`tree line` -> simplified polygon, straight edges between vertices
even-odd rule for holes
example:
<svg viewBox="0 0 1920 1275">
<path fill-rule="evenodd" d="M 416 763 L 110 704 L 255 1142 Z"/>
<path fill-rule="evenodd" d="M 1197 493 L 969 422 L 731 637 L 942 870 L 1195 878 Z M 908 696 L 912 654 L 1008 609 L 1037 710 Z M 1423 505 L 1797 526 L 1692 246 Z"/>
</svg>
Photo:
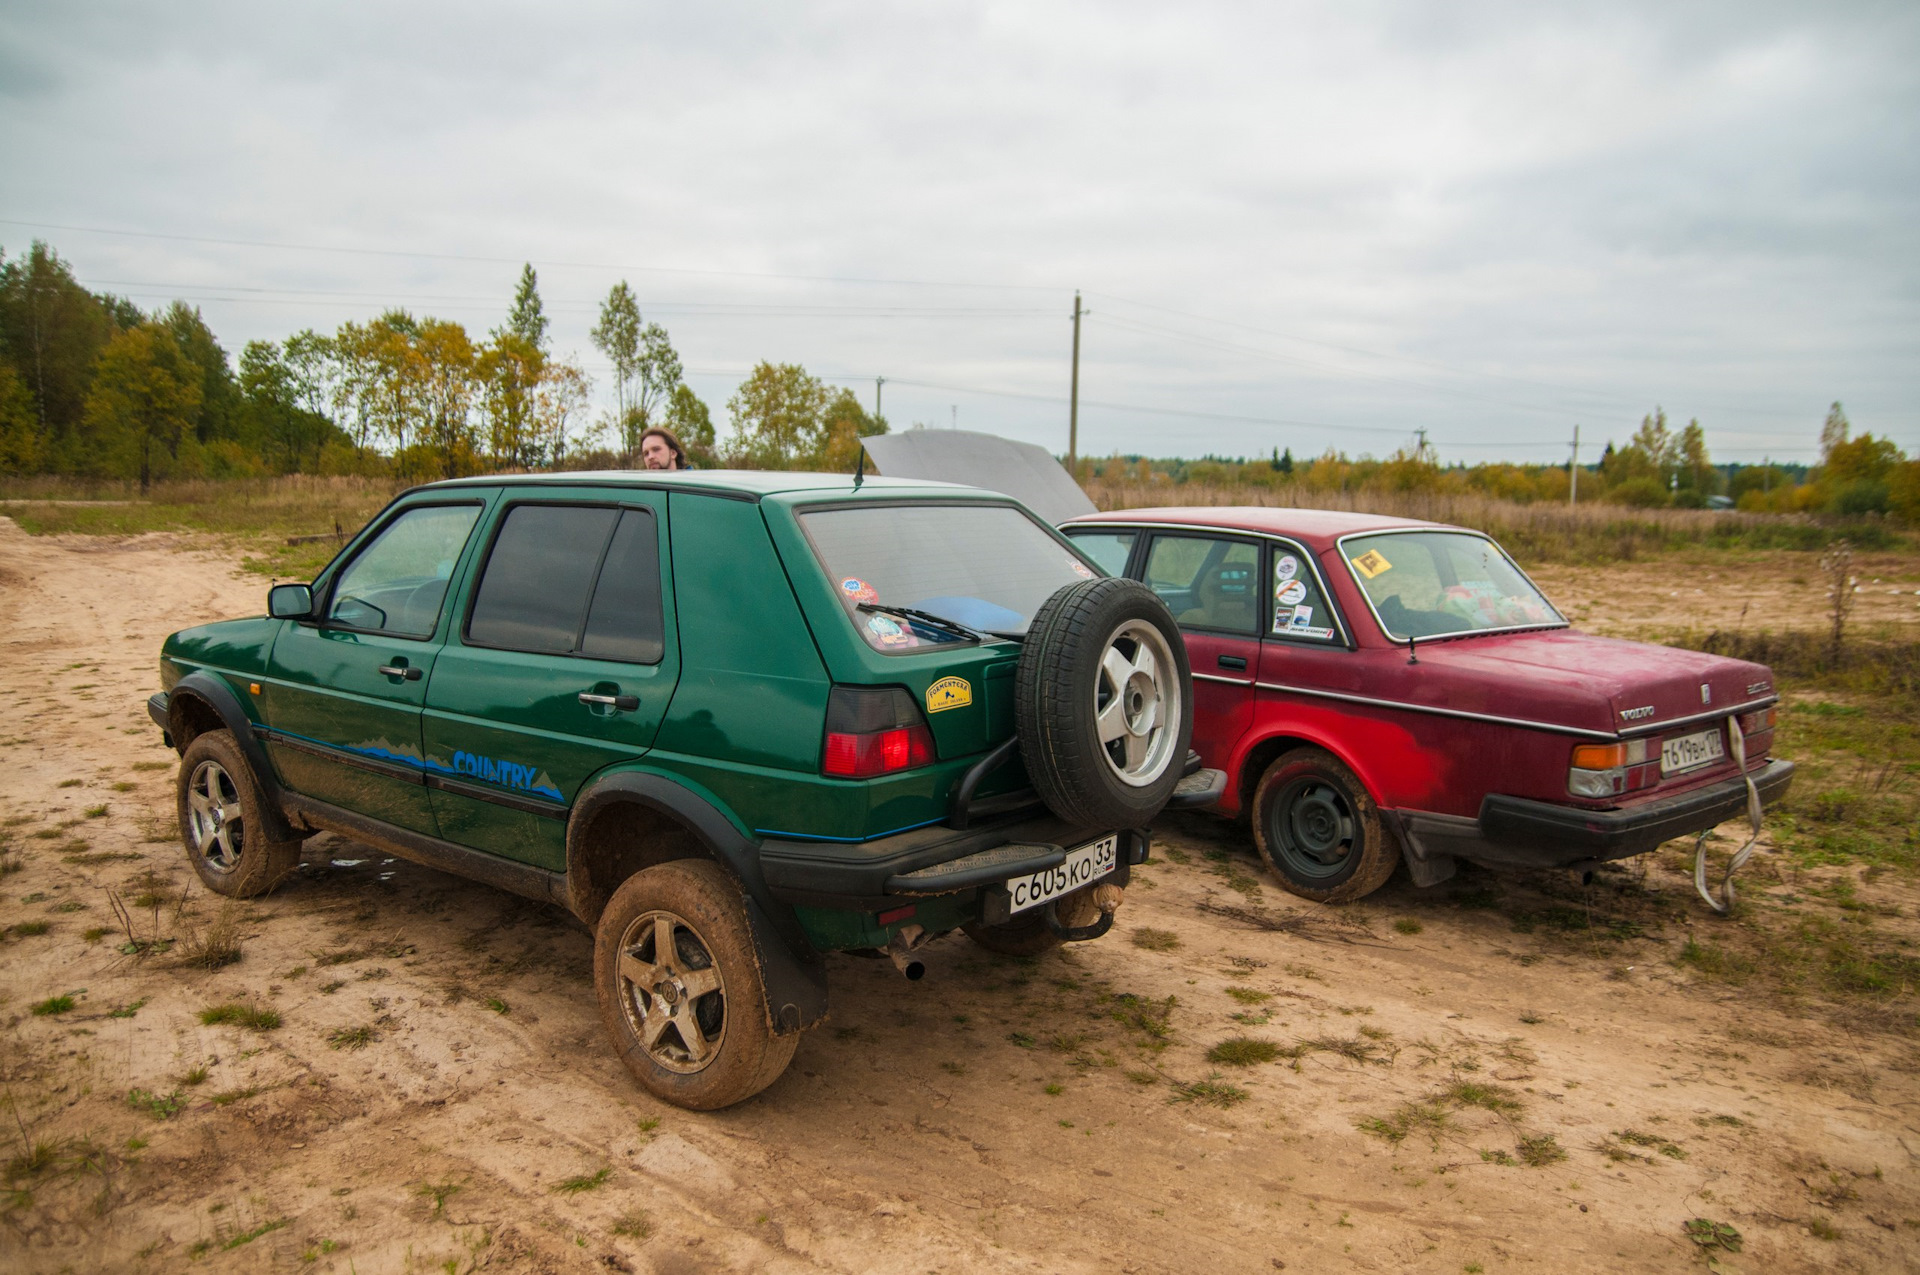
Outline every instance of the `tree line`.
<svg viewBox="0 0 1920 1275">
<path fill-rule="evenodd" d="M 1647 414 L 1623 446 L 1608 441 L 1598 461 L 1579 466 L 1577 498 L 1640 508 L 1732 506 L 1744 511 L 1841 515 L 1891 514 L 1920 525 L 1920 458 L 1909 459 L 1894 443 L 1866 432 L 1855 436 L 1841 404 L 1833 403 L 1819 432 L 1820 460 L 1815 465 L 1713 463 L 1697 419 L 1676 431 L 1660 407 Z M 1147 483 L 1299 487 L 1312 492 L 1427 492 L 1475 495 L 1519 503 L 1570 500 L 1574 485 L 1569 465 L 1494 463 L 1442 465 L 1430 444 L 1402 447 L 1386 458 L 1352 457 L 1331 448 L 1320 457 L 1295 459 L 1290 449 L 1274 448 L 1270 458 L 1158 459 L 1132 455 L 1080 461 L 1080 479 Z"/>
<path fill-rule="evenodd" d="M 612 286 L 590 338 L 612 367 L 613 410 L 591 412 L 593 381 L 574 357 L 553 351 L 534 268 L 524 267 L 502 323 L 478 339 L 460 323 L 394 309 L 327 333 L 305 328 L 282 341 L 250 340 L 233 361 L 196 308 L 179 301 L 148 313 L 127 299 L 86 290 L 57 252 L 38 240 L 20 256 L 0 255 L 0 474 L 56 474 L 136 480 L 144 492 L 156 479 L 301 473 L 386 475 L 409 481 L 507 469 L 626 467 L 636 463 L 641 436 L 653 426 L 673 430 L 694 464 L 778 468 L 853 467 L 862 436 L 886 431 L 886 422 L 867 413 L 849 389 L 832 389 L 797 365 L 762 362 L 727 402 L 734 428 L 719 441 L 708 406 L 684 381 L 682 362 L 663 326 L 646 321 L 626 281 Z"/>
</svg>

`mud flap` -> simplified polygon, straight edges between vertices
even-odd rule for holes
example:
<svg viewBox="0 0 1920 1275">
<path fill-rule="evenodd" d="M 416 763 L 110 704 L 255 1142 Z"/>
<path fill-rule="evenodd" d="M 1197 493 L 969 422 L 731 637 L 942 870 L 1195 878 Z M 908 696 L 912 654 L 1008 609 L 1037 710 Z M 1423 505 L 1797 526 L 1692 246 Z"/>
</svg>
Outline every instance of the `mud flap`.
<svg viewBox="0 0 1920 1275">
<path fill-rule="evenodd" d="M 770 917 L 751 895 L 743 895 L 755 950 L 766 994 L 770 1028 L 776 1036 L 792 1035 L 820 1022 L 828 1013 L 828 987 L 824 962 L 799 960 L 782 939 Z"/>
<path fill-rule="evenodd" d="M 1416 887 L 1426 888 L 1443 883 L 1456 875 L 1457 861 L 1452 855 L 1433 852 L 1414 835 L 1407 822 L 1397 811 L 1382 808 L 1377 811 L 1381 821 L 1399 843 L 1411 880 Z"/>
</svg>

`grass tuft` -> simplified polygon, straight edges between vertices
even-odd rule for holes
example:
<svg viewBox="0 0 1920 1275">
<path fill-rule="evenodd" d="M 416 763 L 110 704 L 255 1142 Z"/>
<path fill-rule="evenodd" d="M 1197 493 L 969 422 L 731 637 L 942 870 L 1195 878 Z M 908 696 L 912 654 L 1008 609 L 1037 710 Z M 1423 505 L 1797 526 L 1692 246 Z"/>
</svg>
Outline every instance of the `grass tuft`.
<svg viewBox="0 0 1920 1275">
<path fill-rule="evenodd" d="M 1142 949 L 1157 952 L 1173 952 L 1181 946 L 1181 938 L 1171 931 L 1149 927 L 1139 927 L 1132 931 L 1130 938 L 1133 945 Z"/>
<path fill-rule="evenodd" d="M 359 1050 L 375 1040 L 377 1035 L 374 1028 L 368 1025 L 346 1028 L 338 1028 L 328 1034 L 327 1040 L 331 1048 L 338 1049 Z"/>
<path fill-rule="evenodd" d="M 260 1032 L 271 1031 L 282 1026 L 282 1018 L 277 1011 L 246 1006 L 235 1003 L 228 1003 L 203 1009 L 199 1014 L 199 1020 L 204 1025 L 236 1025 Z"/>
<path fill-rule="evenodd" d="M 1207 1060 L 1212 1063 L 1236 1066 L 1248 1066 L 1270 1062 L 1276 1059 L 1280 1052 L 1278 1046 L 1272 1041 L 1243 1037 L 1236 1037 L 1221 1041 L 1210 1049 L 1206 1056 Z"/>
<path fill-rule="evenodd" d="M 1176 1085 L 1173 1094 L 1168 1098 L 1169 1103 L 1200 1103 L 1226 1109 L 1245 1101 L 1251 1096 L 1248 1091 L 1235 1085 L 1221 1081 L 1217 1072 L 1205 1079 L 1185 1085 Z"/>
<path fill-rule="evenodd" d="M 135 1109 L 143 1111 L 157 1119 L 169 1119 L 178 1113 L 185 1105 L 185 1099 L 179 1088 L 163 1095 L 141 1088 L 133 1088 L 127 1093 L 126 1102 Z"/>
<path fill-rule="evenodd" d="M 598 1189 L 610 1180 L 612 1173 L 611 1167 L 603 1167 L 591 1175 L 581 1175 L 564 1179 L 552 1188 L 557 1193 L 574 1195 Z"/>
<path fill-rule="evenodd" d="M 63 994 L 48 998 L 31 1006 L 31 1013 L 35 1016 L 53 1016 L 71 1011 L 75 1005 L 75 998 L 71 995 Z"/>
</svg>

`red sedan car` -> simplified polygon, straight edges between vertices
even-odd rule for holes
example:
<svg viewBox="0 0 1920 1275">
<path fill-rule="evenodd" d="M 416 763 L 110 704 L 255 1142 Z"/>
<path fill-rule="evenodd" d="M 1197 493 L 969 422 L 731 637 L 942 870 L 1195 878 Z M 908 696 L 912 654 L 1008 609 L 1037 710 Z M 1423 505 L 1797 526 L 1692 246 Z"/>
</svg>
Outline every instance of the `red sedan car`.
<svg viewBox="0 0 1920 1275">
<path fill-rule="evenodd" d="M 1778 696 L 1770 669 L 1757 663 L 1578 633 L 1492 539 L 1466 528 L 1345 512 L 1260 508 L 1140 509 L 1072 519 L 1060 529 L 1107 571 L 1143 580 L 1167 602 L 1185 633 L 1194 676 L 1194 748 L 1228 777 L 1218 813 L 1250 813 L 1255 843 L 1292 893 L 1330 903 L 1357 899 L 1384 885 L 1403 857 L 1417 885 L 1450 878 L 1457 858 L 1492 867 L 1539 866 L 1584 870 L 1711 827 L 1748 809 L 1749 778 L 1765 804 L 1785 795 L 1794 765 L 1769 758 Z"/>
</svg>

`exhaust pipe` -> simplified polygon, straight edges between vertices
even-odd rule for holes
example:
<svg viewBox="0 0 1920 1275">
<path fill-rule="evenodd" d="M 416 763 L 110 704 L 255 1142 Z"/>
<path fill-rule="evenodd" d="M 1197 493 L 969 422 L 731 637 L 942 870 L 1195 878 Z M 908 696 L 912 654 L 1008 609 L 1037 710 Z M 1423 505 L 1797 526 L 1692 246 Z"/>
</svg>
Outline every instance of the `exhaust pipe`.
<svg viewBox="0 0 1920 1275">
<path fill-rule="evenodd" d="M 922 926 L 908 924 L 895 933 L 885 950 L 889 958 L 904 977 L 911 981 L 917 981 L 923 977 L 926 971 L 925 963 L 911 952 L 924 941 L 926 936 Z"/>
</svg>

